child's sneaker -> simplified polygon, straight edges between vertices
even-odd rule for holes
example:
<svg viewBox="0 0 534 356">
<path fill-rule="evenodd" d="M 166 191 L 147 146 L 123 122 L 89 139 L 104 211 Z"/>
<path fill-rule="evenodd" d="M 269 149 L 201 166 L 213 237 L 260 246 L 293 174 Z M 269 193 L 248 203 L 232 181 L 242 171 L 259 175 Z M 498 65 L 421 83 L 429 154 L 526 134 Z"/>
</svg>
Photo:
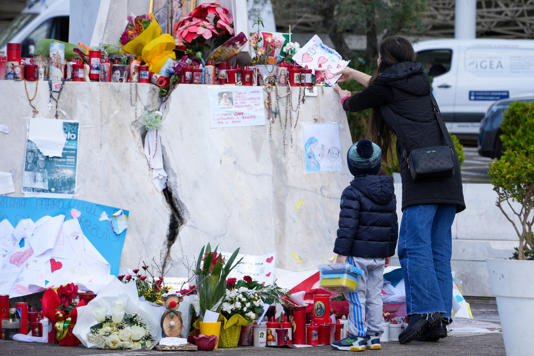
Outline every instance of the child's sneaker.
<svg viewBox="0 0 534 356">
<path fill-rule="evenodd" d="M 381 348 L 380 339 L 380 335 L 370 335 L 368 336 L 367 337 L 367 343 L 366 348 L 372 350 L 380 350 Z"/>
<path fill-rule="evenodd" d="M 355 336 L 349 334 L 346 338 L 335 342 L 331 344 L 332 348 L 336 350 L 345 351 L 365 351 L 367 342 L 365 337 L 361 337 Z"/>
</svg>

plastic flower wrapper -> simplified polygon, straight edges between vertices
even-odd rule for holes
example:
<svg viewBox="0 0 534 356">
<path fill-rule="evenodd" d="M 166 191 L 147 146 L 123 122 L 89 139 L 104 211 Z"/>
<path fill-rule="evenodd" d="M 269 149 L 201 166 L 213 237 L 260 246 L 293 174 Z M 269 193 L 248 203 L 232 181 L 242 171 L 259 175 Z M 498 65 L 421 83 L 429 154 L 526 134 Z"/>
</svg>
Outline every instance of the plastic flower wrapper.
<svg viewBox="0 0 534 356">
<path fill-rule="evenodd" d="M 54 336 L 58 343 L 63 346 L 77 346 L 80 342 L 73 333 L 73 328 L 77 321 L 78 313 L 77 315 L 78 308 L 85 305 L 84 300 L 78 300 L 78 287 L 72 283 L 64 286 L 60 286 L 57 290 L 50 288 L 45 291 L 41 300 L 43 313 L 52 323 L 54 330 Z"/>
<path fill-rule="evenodd" d="M 97 340 L 90 337 L 91 332 L 91 328 L 101 323 L 104 314 L 104 321 L 110 315 L 113 322 L 125 319 L 130 320 L 134 318 L 144 325 L 149 333 L 153 342 L 150 343 L 149 349 L 158 343 L 161 338 L 162 331 L 160 323 L 164 309 L 142 300 L 138 296 L 137 289 L 135 283 L 123 284 L 118 279 L 114 279 L 91 301 L 85 306 L 77 308 L 78 312 L 78 317 L 77 322 L 73 330 L 73 334 L 78 338 L 85 347 L 92 348 L 138 348 L 136 344 L 141 330 L 134 327 L 129 328 L 131 335 L 131 344 L 123 339 L 127 336 L 123 333 L 122 338 L 118 335 L 110 334 L 105 340 L 105 345 L 102 340 Z"/>
<path fill-rule="evenodd" d="M 125 30 L 120 40 L 123 52 L 134 55 L 136 58 L 141 59 L 149 65 L 149 70 L 155 73 L 159 73 L 159 71 L 165 62 L 169 57 L 175 59 L 174 47 L 175 48 L 174 38 L 168 34 L 163 34 L 160 26 L 153 16 L 143 15 L 132 19 L 130 18 Z"/>
</svg>

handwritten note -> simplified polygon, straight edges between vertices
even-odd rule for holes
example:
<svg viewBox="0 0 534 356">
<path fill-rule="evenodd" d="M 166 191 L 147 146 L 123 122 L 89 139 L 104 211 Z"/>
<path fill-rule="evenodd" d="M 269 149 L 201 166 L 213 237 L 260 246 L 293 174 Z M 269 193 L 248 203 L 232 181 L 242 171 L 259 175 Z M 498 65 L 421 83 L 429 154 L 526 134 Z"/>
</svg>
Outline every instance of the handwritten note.
<svg viewBox="0 0 534 356">
<path fill-rule="evenodd" d="M 265 125 L 265 112 L 264 105 L 263 88 L 259 87 L 241 87 L 226 86 L 210 88 L 209 92 L 211 115 L 211 128 L 248 126 Z"/>
</svg>

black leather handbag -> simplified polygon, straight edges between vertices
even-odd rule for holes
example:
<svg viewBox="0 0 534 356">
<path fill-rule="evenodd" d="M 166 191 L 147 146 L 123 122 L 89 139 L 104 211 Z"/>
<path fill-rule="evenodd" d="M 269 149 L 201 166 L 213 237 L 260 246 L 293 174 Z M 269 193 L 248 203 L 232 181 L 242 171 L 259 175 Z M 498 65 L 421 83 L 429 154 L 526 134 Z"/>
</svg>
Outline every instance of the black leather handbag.
<svg viewBox="0 0 534 356">
<path fill-rule="evenodd" d="M 452 142 L 449 138 L 448 134 L 439 114 L 439 109 L 433 96 L 430 95 L 433 107 L 434 116 L 438 122 L 443 139 L 448 144 L 439 146 L 423 147 L 414 149 L 409 152 L 404 151 L 404 157 L 411 175 L 415 181 L 443 178 L 452 176 L 455 164 L 455 154 Z"/>
</svg>

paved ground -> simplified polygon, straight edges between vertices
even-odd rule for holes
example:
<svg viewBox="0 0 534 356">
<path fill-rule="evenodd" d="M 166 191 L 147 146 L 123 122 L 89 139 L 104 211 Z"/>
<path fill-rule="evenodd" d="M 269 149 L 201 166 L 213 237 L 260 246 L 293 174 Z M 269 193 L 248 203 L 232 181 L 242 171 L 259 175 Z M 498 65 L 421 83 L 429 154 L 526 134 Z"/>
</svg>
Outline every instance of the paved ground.
<svg viewBox="0 0 534 356">
<path fill-rule="evenodd" d="M 498 333 L 463 336 L 452 336 L 435 343 L 413 342 L 404 346 L 394 342 L 384 343 L 382 351 L 367 351 L 361 354 L 406 356 L 419 355 L 430 355 L 436 353 L 443 355 L 505 355 L 502 334 Z M 0 341 L 0 355 L 32 355 L 47 356 L 78 355 L 76 356 L 99 354 L 99 356 L 110 355 L 116 356 L 121 355 L 135 356 L 140 355 L 176 355 L 187 354 L 188 352 L 163 352 L 152 351 L 148 352 L 124 351 L 114 352 L 85 349 L 80 347 L 62 347 L 50 345 L 23 344 L 12 341 Z M 297 349 L 265 348 L 254 348 L 242 347 L 235 349 L 221 349 L 214 352 L 195 352 L 194 355 L 208 355 L 218 354 L 222 356 L 231 356 L 238 355 L 242 356 L 281 355 L 305 355 L 309 356 L 322 355 L 329 355 L 335 352 L 329 347 L 320 347 Z"/>
<path fill-rule="evenodd" d="M 465 183 L 490 183 L 490 179 L 488 175 L 489 163 L 492 162 L 492 159 L 480 156 L 478 152 L 476 147 L 470 147 L 464 146 L 464 150 L 465 160 L 462 167 L 462 181 Z"/>
<path fill-rule="evenodd" d="M 475 321 L 457 320 L 452 324 L 453 328 L 452 335 L 435 343 L 413 342 L 406 345 L 401 345 L 397 342 L 384 343 L 382 351 L 366 351 L 360 354 L 366 355 L 425 356 L 434 354 L 445 355 L 482 355 L 486 356 L 505 355 L 504 347 L 495 300 L 491 298 L 466 298 L 470 303 Z M 57 345 L 21 343 L 13 341 L 6 341 L 0 340 L 0 356 L 27 356 L 31 355 L 44 356 L 67 356 L 74 355 L 78 356 L 91 355 L 105 356 L 110 355 L 116 356 L 123 355 L 131 356 L 152 355 L 180 355 L 189 354 L 187 352 L 129 351 L 120 351 L 114 352 L 106 350 L 94 350 L 81 347 L 62 347 Z M 232 356 L 295 355 L 318 356 L 323 355 L 342 354 L 334 351 L 329 347 L 319 347 L 298 349 L 280 348 L 254 348 L 242 347 L 235 349 L 223 349 L 212 352 L 197 352 L 192 355 L 210 355 Z M 491 333 L 480 333 L 484 331 L 491 331 Z"/>
</svg>

